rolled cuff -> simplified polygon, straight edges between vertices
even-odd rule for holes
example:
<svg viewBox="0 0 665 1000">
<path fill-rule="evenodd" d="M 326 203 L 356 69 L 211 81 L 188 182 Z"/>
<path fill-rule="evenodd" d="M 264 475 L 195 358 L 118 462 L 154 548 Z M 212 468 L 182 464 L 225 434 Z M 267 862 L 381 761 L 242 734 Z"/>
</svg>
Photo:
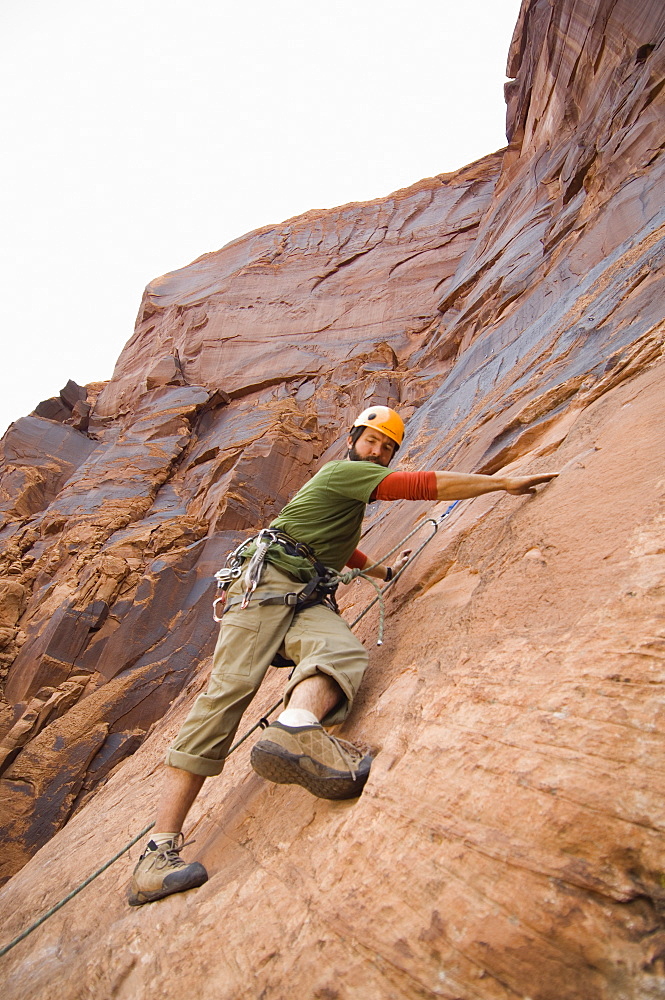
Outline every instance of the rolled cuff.
<svg viewBox="0 0 665 1000">
<path fill-rule="evenodd" d="M 216 760 L 200 757 L 176 750 L 171 749 L 167 752 L 165 763 L 169 766 L 184 770 L 190 773 L 205 777 L 216 776 L 220 774 L 224 768 L 225 760 Z"/>
<path fill-rule="evenodd" d="M 340 670 L 332 671 L 323 666 L 319 666 L 313 663 L 309 663 L 300 668 L 295 669 L 285 689 L 283 699 L 283 706 L 287 709 L 292 691 L 302 680 L 322 673 L 335 681 L 341 690 L 342 696 L 339 702 L 321 721 L 323 726 L 338 725 L 345 721 L 352 708 L 355 692 L 349 678 Z"/>
</svg>

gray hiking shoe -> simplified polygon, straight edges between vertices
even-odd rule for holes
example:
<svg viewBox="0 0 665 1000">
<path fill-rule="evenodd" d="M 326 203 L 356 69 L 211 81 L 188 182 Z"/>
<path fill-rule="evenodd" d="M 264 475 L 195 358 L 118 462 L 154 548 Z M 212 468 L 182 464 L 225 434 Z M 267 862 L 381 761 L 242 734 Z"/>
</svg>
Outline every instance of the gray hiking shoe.
<svg viewBox="0 0 665 1000">
<path fill-rule="evenodd" d="M 185 845 L 183 835 L 179 833 L 174 839 L 158 845 L 150 839 L 145 851 L 141 856 L 134 870 L 133 876 L 128 898 L 129 905 L 137 906 L 160 899 L 170 894 L 197 887 L 208 881 L 208 874 L 204 866 L 198 862 L 186 864 L 178 855 Z"/>
<path fill-rule="evenodd" d="M 290 727 L 276 722 L 268 726 L 263 737 L 253 746 L 250 759 L 253 769 L 264 778 L 277 783 L 297 783 L 318 797 L 329 799 L 345 799 L 359 796 L 368 778 L 372 761 L 371 756 L 362 754 L 351 744 L 330 735 L 320 724 L 301 727 Z"/>
</svg>

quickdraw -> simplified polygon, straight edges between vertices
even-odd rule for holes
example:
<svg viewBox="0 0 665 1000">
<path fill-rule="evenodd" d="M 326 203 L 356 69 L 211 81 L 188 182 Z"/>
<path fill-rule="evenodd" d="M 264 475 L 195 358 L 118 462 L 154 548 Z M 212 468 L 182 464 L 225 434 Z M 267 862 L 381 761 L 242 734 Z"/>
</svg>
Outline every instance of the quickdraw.
<svg viewBox="0 0 665 1000">
<path fill-rule="evenodd" d="M 213 601 L 213 618 L 215 622 L 221 623 L 226 603 L 227 591 L 231 584 L 242 575 L 242 565 L 241 554 L 253 539 L 246 539 L 241 543 L 227 556 L 226 565 L 215 573 L 214 577 L 217 581 L 217 589 L 218 595 Z"/>
<path fill-rule="evenodd" d="M 277 542 L 277 536 L 268 529 L 262 529 L 255 539 L 256 548 L 249 561 L 244 577 L 245 587 L 246 587 L 240 609 L 246 609 L 261 579 L 266 554 L 273 543 Z"/>
</svg>

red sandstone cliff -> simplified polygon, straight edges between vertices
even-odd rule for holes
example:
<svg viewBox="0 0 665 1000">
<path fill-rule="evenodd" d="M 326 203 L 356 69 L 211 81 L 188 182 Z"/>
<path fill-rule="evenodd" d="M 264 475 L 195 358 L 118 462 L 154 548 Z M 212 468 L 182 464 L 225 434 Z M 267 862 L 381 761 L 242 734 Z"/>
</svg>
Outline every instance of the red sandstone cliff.
<svg viewBox="0 0 665 1000">
<path fill-rule="evenodd" d="M 0 894 L 4 944 L 117 850 L 152 817 L 163 751 L 205 679 L 214 637 L 210 577 L 237 538 L 266 522 L 323 459 L 337 455 L 351 416 L 370 402 L 388 402 L 410 418 L 399 467 L 479 471 L 561 469 L 561 477 L 533 498 L 494 496 L 463 503 L 390 594 L 385 647 L 373 647 L 374 623 L 366 618 L 358 630 L 372 649 L 368 680 L 343 736 L 364 738 L 379 751 L 367 789 L 358 803 L 323 803 L 299 790 L 269 787 L 250 771 L 245 747 L 232 758 L 222 779 L 208 782 L 191 818 L 196 853 L 213 875 L 202 889 L 131 912 L 122 898 L 136 848 L 0 961 L 10 997 L 176 997 L 186 991 L 204 998 L 444 998 L 614 1000 L 665 996 L 663 740 L 663 366 L 663 84 L 665 12 L 657 0 L 525 0 L 509 55 L 508 149 L 375 202 L 314 213 L 253 233 L 151 284 L 111 382 L 83 392 L 73 385 L 13 425 L 2 440 L 0 657 L 7 675 L 0 715 L 0 794 L 5 887 Z M 384 504 L 369 519 L 363 549 L 379 555 L 432 511 L 426 504 Z M 275 670 L 250 712 L 252 722 L 278 697 L 284 677 Z M 353 614 L 373 592 L 360 581 L 343 594 L 342 605 Z"/>
</svg>

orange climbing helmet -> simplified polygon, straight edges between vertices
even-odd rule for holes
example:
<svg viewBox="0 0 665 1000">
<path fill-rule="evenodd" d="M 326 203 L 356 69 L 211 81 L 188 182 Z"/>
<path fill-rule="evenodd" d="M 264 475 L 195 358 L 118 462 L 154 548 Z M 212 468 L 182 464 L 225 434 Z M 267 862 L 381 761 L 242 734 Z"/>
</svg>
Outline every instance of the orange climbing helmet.
<svg viewBox="0 0 665 1000">
<path fill-rule="evenodd" d="M 368 427 L 376 429 L 390 438 L 396 445 L 396 451 L 402 443 L 404 435 L 404 423 L 400 416 L 392 409 L 386 406 L 380 405 L 365 409 L 357 418 L 351 429 Z"/>
</svg>

